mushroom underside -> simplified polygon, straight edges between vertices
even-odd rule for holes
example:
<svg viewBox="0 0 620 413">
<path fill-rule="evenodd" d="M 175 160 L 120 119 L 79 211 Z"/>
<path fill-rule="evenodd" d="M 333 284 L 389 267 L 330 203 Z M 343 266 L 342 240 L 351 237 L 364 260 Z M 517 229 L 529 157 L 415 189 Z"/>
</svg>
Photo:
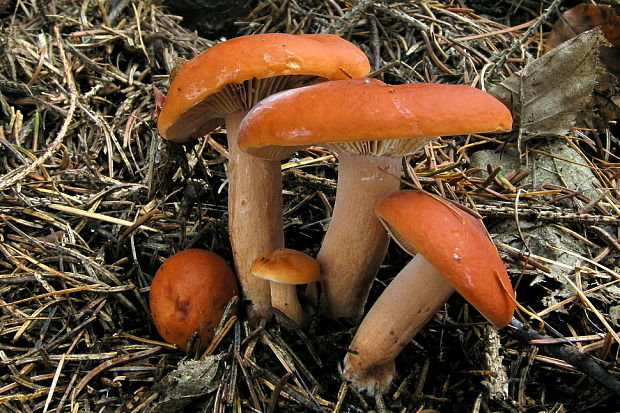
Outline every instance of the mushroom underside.
<svg viewBox="0 0 620 413">
<path fill-rule="evenodd" d="M 254 78 L 238 84 L 228 84 L 219 91 L 196 104 L 182 114 L 167 130 L 167 139 L 178 140 L 174 137 L 186 137 L 182 141 L 201 137 L 223 125 L 225 114 L 248 110 L 261 100 L 277 92 L 307 85 L 324 79 L 313 75 L 285 75 L 265 78 Z"/>
</svg>

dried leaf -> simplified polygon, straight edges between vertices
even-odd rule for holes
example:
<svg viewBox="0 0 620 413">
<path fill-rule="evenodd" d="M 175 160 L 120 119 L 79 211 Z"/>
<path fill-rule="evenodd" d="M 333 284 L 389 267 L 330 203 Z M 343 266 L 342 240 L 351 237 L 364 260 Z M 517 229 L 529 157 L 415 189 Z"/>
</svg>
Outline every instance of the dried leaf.
<svg viewBox="0 0 620 413">
<path fill-rule="evenodd" d="M 557 47 L 560 43 L 597 26 L 601 27 L 602 32 L 609 42 L 616 46 L 620 46 L 620 19 L 613 8 L 607 5 L 584 4 L 580 4 L 562 13 L 564 14 L 555 23 L 546 43 L 551 48 Z"/>
<path fill-rule="evenodd" d="M 562 135 L 569 131 L 590 99 L 597 79 L 597 74 L 601 69 L 598 60 L 599 47 L 607 43 L 598 29 L 593 29 L 565 42 L 550 52 L 526 65 L 523 70 L 513 75 L 500 84 L 493 87 L 489 92 L 505 104 L 512 112 L 515 127 L 522 138 L 550 135 Z"/>
<path fill-rule="evenodd" d="M 174 370 L 167 375 L 155 386 L 160 393 L 161 399 L 153 408 L 153 412 L 166 412 L 168 413 L 180 411 L 195 398 L 214 391 L 217 389 L 219 382 L 219 375 L 221 355 L 214 355 L 202 360 L 189 360 L 181 361 L 175 370 Z"/>
<path fill-rule="evenodd" d="M 609 71 L 615 75 L 620 77 L 620 18 L 612 7 L 607 5 L 585 4 L 579 4 L 563 13 L 554 25 L 546 42 L 546 46 L 551 49 L 556 47 L 563 42 L 579 34 L 595 27 L 599 27 L 605 37 L 614 47 L 604 48 L 601 50 L 600 59 Z"/>
</svg>

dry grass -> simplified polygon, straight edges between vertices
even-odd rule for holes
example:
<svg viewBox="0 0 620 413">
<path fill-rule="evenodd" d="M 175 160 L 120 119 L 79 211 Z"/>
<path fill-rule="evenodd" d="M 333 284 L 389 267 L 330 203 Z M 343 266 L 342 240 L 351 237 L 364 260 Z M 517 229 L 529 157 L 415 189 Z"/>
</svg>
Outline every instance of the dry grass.
<svg viewBox="0 0 620 413">
<path fill-rule="evenodd" d="M 210 249 L 230 260 L 226 227 L 226 153 L 221 133 L 183 146 L 162 141 L 153 124 L 153 85 L 165 92 L 175 57 L 190 58 L 214 43 L 182 28 L 156 1 L 110 2 L 57 0 L 49 2 L 13 2 L 0 17 L 0 308 L 0 411 L 147 411 L 162 401 L 161 379 L 174 369 L 184 355 L 159 340 L 148 313 L 148 290 L 151 277 L 164 258 L 177 251 L 195 246 Z M 551 306 L 543 299 L 554 291 L 554 280 L 531 285 L 527 282 L 552 272 L 555 260 L 504 244 L 499 245 L 524 310 L 520 315 L 546 336 L 530 342 L 506 329 L 495 332 L 456 295 L 396 360 L 399 376 L 392 391 L 377 400 L 353 393 L 339 378 L 338 365 L 355 330 L 317 318 L 308 332 L 282 330 L 272 321 L 254 329 L 233 317 L 223 321 L 218 341 L 206 357 L 215 371 L 200 395 L 179 402 L 193 403 L 190 411 L 361 411 L 371 409 L 398 411 L 612 411 L 614 394 L 568 361 L 545 354 L 545 345 L 568 346 L 591 357 L 606 372 L 618 377 L 618 288 L 620 206 L 617 129 L 582 129 L 563 138 L 584 154 L 583 161 L 595 174 L 603 195 L 596 198 L 571 188 L 553 186 L 539 192 L 524 183 L 528 166 L 501 173 L 493 166 L 481 171 L 469 166 L 469 157 L 478 150 L 514 147 L 511 135 L 502 140 L 476 135 L 433 144 L 406 160 L 406 182 L 457 201 L 486 217 L 490 233 L 498 235 L 500 221 L 520 222 L 535 217 L 560 226 L 588 251 L 560 272 L 575 292 Z M 434 3 L 263 0 L 238 24 L 239 34 L 266 32 L 337 32 L 359 45 L 369 56 L 376 76 L 393 83 L 429 81 L 485 87 L 519 70 L 527 60 L 542 53 L 542 32 L 548 28 L 531 2 L 505 2 L 526 23 L 511 25 L 488 19 L 456 2 Z M 287 245 L 313 254 L 318 249 L 335 191 L 335 159 L 321 148 L 304 151 L 283 166 Z M 372 300 L 409 258 L 392 246 L 371 295 Z M 527 142 L 524 151 L 535 150 L 536 142 Z M 570 203 L 556 206 L 561 197 Z"/>
</svg>

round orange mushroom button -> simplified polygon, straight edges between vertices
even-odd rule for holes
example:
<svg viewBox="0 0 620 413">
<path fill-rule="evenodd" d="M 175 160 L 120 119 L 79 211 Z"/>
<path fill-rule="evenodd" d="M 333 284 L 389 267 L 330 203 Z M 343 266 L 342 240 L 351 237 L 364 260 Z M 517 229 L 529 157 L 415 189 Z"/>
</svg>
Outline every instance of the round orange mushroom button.
<svg viewBox="0 0 620 413">
<path fill-rule="evenodd" d="M 150 308 L 157 329 L 164 340 L 186 350 L 188 341 L 194 332 L 198 333 L 197 349 L 201 350 L 207 347 L 213 338 L 214 330 L 219 323 L 226 306 L 234 296 L 238 295 L 237 281 L 232 270 L 220 256 L 206 250 L 198 249 L 189 249 L 175 254 L 165 260 L 154 276 L 150 291 Z"/>
</svg>

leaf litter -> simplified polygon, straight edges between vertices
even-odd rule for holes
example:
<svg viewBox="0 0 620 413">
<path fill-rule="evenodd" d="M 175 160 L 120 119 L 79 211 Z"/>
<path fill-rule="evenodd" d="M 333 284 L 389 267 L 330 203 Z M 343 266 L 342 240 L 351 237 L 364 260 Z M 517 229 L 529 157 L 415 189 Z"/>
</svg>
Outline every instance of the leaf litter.
<svg viewBox="0 0 620 413">
<path fill-rule="evenodd" d="M 536 316 L 520 315 L 536 335 L 516 336 L 511 327 L 495 332 L 456 295 L 396 360 L 399 375 L 392 391 L 376 399 L 352 392 L 341 380 L 337 369 L 355 329 L 317 318 L 308 331 L 286 330 L 272 321 L 255 328 L 231 317 L 223 324 L 218 344 L 202 362 L 159 341 L 148 314 L 148 283 L 161 261 L 176 251 L 198 245 L 230 259 L 226 230 L 226 150 L 220 133 L 184 146 L 162 141 L 151 118 L 157 104 L 153 87 L 165 92 L 176 58 L 190 58 L 221 39 L 205 39 L 185 28 L 157 2 L 5 2 L 1 8 L 0 115 L 0 404 L 5 411 L 150 411 L 157 408 L 205 411 L 472 411 L 545 409 L 549 411 L 597 411 L 613 406 L 613 385 L 600 385 L 582 361 L 592 361 L 609 375 L 618 377 L 618 345 L 613 337 L 618 324 L 619 139 L 613 106 L 597 124 L 591 120 L 602 108 L 591 98 L 592 69 L 574 62 L 592 62 L 601 37 L 590 38 L 590 49 L 578 49 L 582 36 L 544 56 L 544 33 L 560 10 L 558 1 L 544 2 L 540 11 L 512 2 L 509 12 L 480 5 L 470 10 L 459 2 L 371 2 L 264 0 L 237 22 L 239 34 L 279 31 L 295 33 L 336 32 L 358 44 L 370 56 L 375 76 L 392 83 L 428 81 L 507 89 L 522 117 L 515 131 L 501 139 L 479 135 L 432 143 L 405 161 L 407 179 L 479 212 L 496 241 L 506 234 L 516 239 L 511 245 L 498 243 L 522 306 Z M 317 251 L 335 191 L 335 163 L 328 151 L 316 148 L 298 153 L 284 168 L 286 237 L 290 246 L 312 254 Z M 392 245 L 370 296 L 372 300 L 409 258 Z M 550 224 L 559 240 L 534 251 L 528 228 Z M 561 169 L 570 163 L 591 171 L 574 182 Z M 576 360 L 545 350 L 547 343 L 570 349 Z M 471 162 L 483 149 L 500 156 L 476 165 Z M 550 67 L 556 75 L 550 83 L 544 75 Z M 518 151 L 512 162 L 504 162 L 509 151 Z M 553 181 L 539 175 L 550 168 Z M 615 96 L 612 81 L 606 84 L 610 96 Z M 560 262 L 559 252 L 575 259 Z M 570 60 L 570 48 L 582 58 Z M 514 24 L 499 15 L 517 17 Z M 558 244 L 570 236 L 574 244 Z M 584 79 L 570 78 L 577 71 Z"/>
</svg>

